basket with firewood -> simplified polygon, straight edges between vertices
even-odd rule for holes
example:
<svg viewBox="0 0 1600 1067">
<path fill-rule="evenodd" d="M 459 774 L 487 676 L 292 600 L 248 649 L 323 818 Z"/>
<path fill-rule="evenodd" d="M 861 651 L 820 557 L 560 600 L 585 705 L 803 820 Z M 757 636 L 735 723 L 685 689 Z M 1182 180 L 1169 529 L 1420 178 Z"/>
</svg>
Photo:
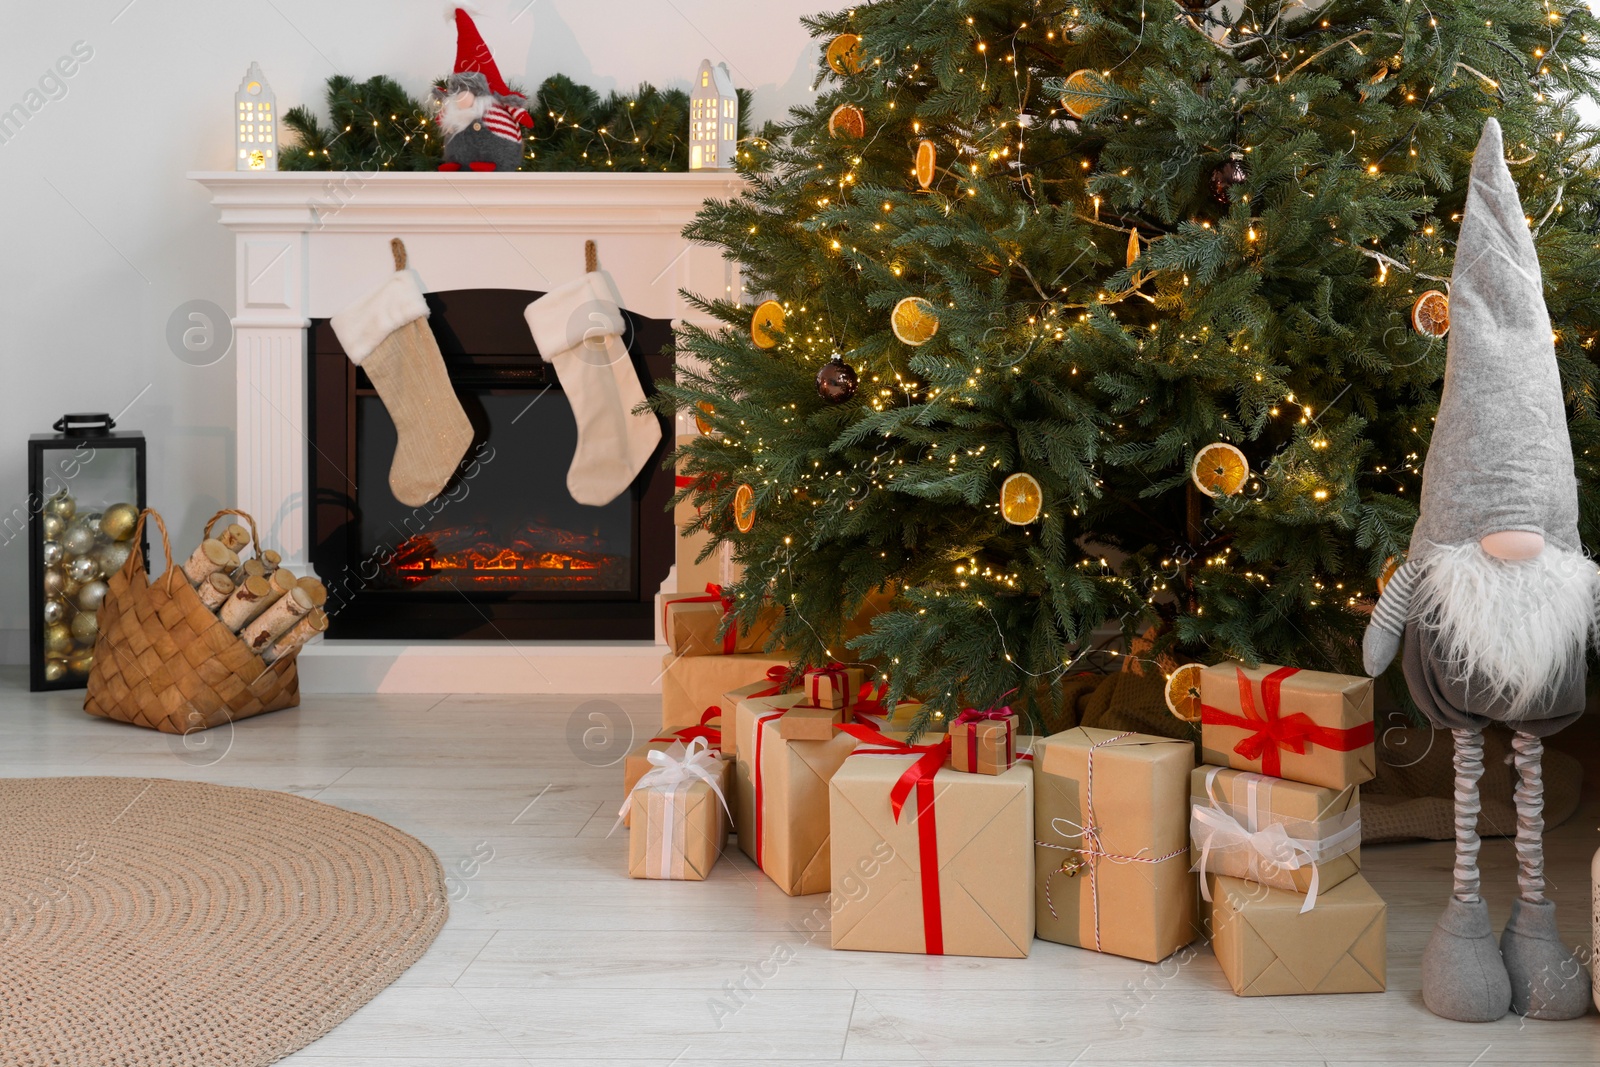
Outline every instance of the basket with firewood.
<svg viewBox="0 0 1600 1067">
<path fill-rule="evenodd" d="M 138 543 L 148 518 L 160 529 L 166 568 L 157 579 L 148 577 L 142 553 L 132 552 L 123 567 L 109 579 L 85 702 L 87 713 L 173 733 L 186 733 L 300 703 L 296 658 L 304 643 L 327 629 L 326 588 L 314 578 L 297 578 L 274 551 L 262 549 L 253 518 L 233 508 L 218 512 L 206 525 L 203 541 L 181 565 L 174 566 L 167 530 L 159 513 L 147 508 L 140 515 L 133 543 Z M 248 527 L 233 522 L 213 536 L 216 526 L 227 516 L 241 518 Z"/>
</svg>

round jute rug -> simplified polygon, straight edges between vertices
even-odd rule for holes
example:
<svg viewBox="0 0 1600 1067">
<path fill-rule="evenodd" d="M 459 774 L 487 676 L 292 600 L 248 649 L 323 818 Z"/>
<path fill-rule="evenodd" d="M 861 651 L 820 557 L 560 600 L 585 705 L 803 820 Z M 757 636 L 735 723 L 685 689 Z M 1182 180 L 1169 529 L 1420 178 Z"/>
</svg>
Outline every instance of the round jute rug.
<svg viewBox="0 0 1600 1067">
<path fill-rule="evenodd" d="M 442 870 L 433 852 L 412 837 L 372 818 L 285 793 L 156 779 L 113 778 L 0 779 L 0 1064 L 61 1067 L 253 1067 L 270 1063 L 314 1041 L 360 1008 L 420 957 L 445 923 L 448 907 Z"/>
</svg>

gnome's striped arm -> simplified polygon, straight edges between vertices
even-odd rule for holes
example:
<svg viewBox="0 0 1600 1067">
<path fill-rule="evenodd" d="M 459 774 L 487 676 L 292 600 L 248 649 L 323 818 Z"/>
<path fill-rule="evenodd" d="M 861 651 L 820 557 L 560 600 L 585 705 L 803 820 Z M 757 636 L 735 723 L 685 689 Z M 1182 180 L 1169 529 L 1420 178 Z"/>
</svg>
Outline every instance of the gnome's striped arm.
<svg viewBox="0 0 1600 1067">
<path fill-rule="evenodd" d="M 1375 606 L 1363 642 L 1364 666 L 1370 676 L 1376 677 L 1386 669 L 1398 650 L 1415 594 L 1421 570 L 1420 564 L 1408 561 L 1397 569 L 1386 585 Z"/>
</svg>

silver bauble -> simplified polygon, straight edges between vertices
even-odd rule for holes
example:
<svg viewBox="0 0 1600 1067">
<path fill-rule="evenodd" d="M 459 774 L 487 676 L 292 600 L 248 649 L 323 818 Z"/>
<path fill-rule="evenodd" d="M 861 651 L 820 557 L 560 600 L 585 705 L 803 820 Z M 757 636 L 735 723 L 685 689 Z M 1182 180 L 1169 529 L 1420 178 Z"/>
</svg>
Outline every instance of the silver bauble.
<svg viewBox="0 0 1600 1067">
<path fill-rule="evenodd" d="M 51 598 L 45 600 L 42 610 L 42 617 L 45 624 L 50 625 L 65 621 L 67 614 L 67 606 L 65 602 L 57 598 Z"/>
<path fill-rule="evenodd" d="M 70 626 L 73 637 L 80 645 L 89 646 L 93 645 L 98 634 L 98 623 L 97 614 L 91 611 L 78 614 L 72 620 Z"/>
<path fill-rule="evenodd" d="M 64 520 L 69 520 L 76 514 L 76 502 L 69 494 L 63 493 L 48 500 L 46 504 L 47 512 Z"/>
<path fill-rule="evenodd" d="M 47 596 L 55 596 L 63 594 L 66 580 L 64 572 L 58 567 L 47 567 L 42 577 L 42 588 Z"/>
<path fill-rule="evenodd" d="M 74 601 L 81 588 L 83 583 L 68 576 L 63 579 L 60 591 L 61 595 L 69 601 Z"/>
<path fill-rule="evenodd" d="M 91 557 L 82 556 L 72 559 L 68 565 L 68 576 L 73 580 L 80 583 L 89 582 L 99 577 L 99 563 Z"/>
<path fill-rule="evenodd" d="M 124 565 L 132 551 L 132 544 L 125 542 L 117 542 L 102 546 L 95 552 L 95 557 L 99 562 L 103 574 L 108 576 L 114 574 Z"/>
<path fill-rule="evenodd" d="M 58 656 L 64 656 L 70 653 L 73 647 L 73 640 L 71 631 L 68 625 L 64 623 L 57 623 L 45 627 L 43 635 L 44 649 L 47 655 Z"/>
<path fill-rule="evenodd" d="M 45 540 L 42 545 L 42 560 L 46 567 L 58 566 L 63 561 L 65 553 L 61 542 L 54 540 Z"/>
<path fill-rule="evenodd" d="M 73 652 L 68 659 L 68 669 L 72 674 L 80 676 L 87 676 L 91 671 L 94 661 L 94 654 L 92 648 L 84 648 Z"/>
<path fill-rule="evenodd" d="M 108 592 L 107 582 L 95 580 L 84 585 L 77 595 L 76 604 L 84 612 L 94 612 L 99 610 Z"/>
<path fill-rule="evenodd" d="M 84 556 L 94 548 L 96 528 L 83 523 L 74 523 L 67 531 L 62 540 L 61 545 L 69 555 L 76 557 Z"/>
<path fill-rule="evenodd" d="M 66 521 L 52 514 L 44 514 L 42 521 L 42 529 L 45 538 L 52 540 L 59 539 L 66 530 Z"/>
<path fill-rule="evenodd" d="M 46 658 L 44 669 L 44 677 L 47 682 L 54 682 L 59 681 L 67 674 L 67 663 L 65 659 L 57 657 Z"/>
<path fill-rule="evenodd" d="M 138 509 L 130 503 L 117 503 L 107 508 L 100 522 L 101 531 L 113 541 L 126 541 L 132 538 L 138 517 Z"/>
</svg>

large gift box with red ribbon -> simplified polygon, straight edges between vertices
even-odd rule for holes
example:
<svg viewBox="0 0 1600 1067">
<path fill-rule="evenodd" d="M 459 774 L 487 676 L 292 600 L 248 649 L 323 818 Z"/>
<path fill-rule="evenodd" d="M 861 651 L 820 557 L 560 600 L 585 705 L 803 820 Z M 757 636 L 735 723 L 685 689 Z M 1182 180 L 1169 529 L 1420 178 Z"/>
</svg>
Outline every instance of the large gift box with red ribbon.
<svg viewBox="0 0 1600 1067">
<path fill-rule="evenodd" d="M 668 654 L 663 660 L 662 688 L 663 704 L 662 734 L 697 725 L 706 708 L 713 705 L 721 706 L 731 715 L 736 700 L 724 699 L 730 692 L 759 683 L 770 687 L 769 677 L 784 678 L 789 675 L 789 660 L 781 656 L 750 655 L 682 657 Z M 734 750 L 731 718 L 724 720 L 723 749 L 730 752 Z"/>
<path fill-rule="evenodd" d="M 618 818 L 629 822 L 629 875 L 637 879 L 704 880 L 725 847 L 730 817 L 727 808 L 730 762 L 697 739 L 686 746 L 680 742 L 650 754 L 650 770 L 629 790 Z"/>
<path fill-rule="evenodd" d="M 1207 876 L 1212 908 L 1212 944 L 1222 970 L 1237 996 L 1255 996 L 1382 992 L 1386 987 L 1386 904 L 1359 873 L 1323 892 L 1314 910 L 1304 913 L 1302 895 L 1212 873 Z"/>
<path fill-rule="evenodd" d="M 1190 773 L 1194 766 L 1193 743 L 1143 734 L 1080 727 L 1043 738 L 1033 746 L 1037 934 L 1042 939 L 1156 963 L 1197 938 L 1196 880 L 1190 871 L 1189 846 Z"/>
<path fill-rule="evenodd" d="M 702 592 L 660 594 L 657 601 L 661 605 L 663 638 L 674 655 L 689 657 L 754 653 L 763 652 L 782 611 L 773 605 L 764 606 L 751 626 L 744 630 L 734 621 L 723 630 L 724 619 L 734 611 L 735 602 L 718 584 L 708 584 Z"/>
<path fill-rule="evenodd" d="M 993 776 L 961 773 L 949 766 L 950 737 L 917 746 L 859 725 L 842 728 L 859 742 L 828 785 L 832 880 L 836 890 L 832 904 L 832 946 L 838 949 L 1016 958 L 1027 957 L 1034 934 L 1033 775 L 1025 763 Z"/>
<path fill-rule="evenodd" d="M 1269 665 L 1251 668 L 1241 663 L 1227 662 L 1206 668 L 1201 674 L 1201 762 L 1337 789 L 1372 780 L 1375 770 L 1372 679 Z"/>
<path fill-rule="evenodd" d="M 1202 895 L 1210 902 L 1207 874 L 1226 875 L 1305 895 L 1302 911 L 1311 911 L 1321 894 L 1360 872 L 1360 821 L 1359 786 L 1333 789 L 1213 766 L 1200 766 L 1191 774 L 1191 856 L 1199 873 Z"/>
<path fill-rule="evenodd" d="M 652 752 L 666 752 L 675 744 L 687 745 L 697 739 L 703 741 L 707 749 L 722 754 L 722 708 L 714 705 L 704 710 L 698 724 L 658 735 L 631 750 L 624 760 L 624 797 L 631 794 L 637 782 L 652 769 Z M 624 826 L 631 825 L 631 814 L 625 811 L 623 821 Z"/>
</svg>

